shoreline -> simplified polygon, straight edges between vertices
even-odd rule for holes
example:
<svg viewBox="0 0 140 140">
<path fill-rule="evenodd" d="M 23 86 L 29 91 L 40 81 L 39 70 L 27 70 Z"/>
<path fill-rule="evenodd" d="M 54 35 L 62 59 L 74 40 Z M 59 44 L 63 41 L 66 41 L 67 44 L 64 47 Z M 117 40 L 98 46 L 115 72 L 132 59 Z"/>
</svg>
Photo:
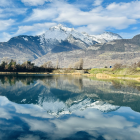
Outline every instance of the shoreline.
<svg viewBox="0 0 140 140">
<path fill-rule="evenodd" d="M 114 76 L 107 74 L 101 73 L 93 74 L 89 74 L 83 73 L 85 74 L 79 73 L 57 73 L 41 72 L 0 72 L 0 76 L 7 76 L 11 75 L 18 76 L 42 76 L 57 75 L 78 75 L 90 77 L 96 77 L 98 79 L 115 79 L 130 80 L 135 80 L 140 82 L 140 76 L 134 75 L 124 75 L 126 76 L 122 75 L 118 75 Z M 133 76 L 135 77 L 132 77 Z"/>
</svg>

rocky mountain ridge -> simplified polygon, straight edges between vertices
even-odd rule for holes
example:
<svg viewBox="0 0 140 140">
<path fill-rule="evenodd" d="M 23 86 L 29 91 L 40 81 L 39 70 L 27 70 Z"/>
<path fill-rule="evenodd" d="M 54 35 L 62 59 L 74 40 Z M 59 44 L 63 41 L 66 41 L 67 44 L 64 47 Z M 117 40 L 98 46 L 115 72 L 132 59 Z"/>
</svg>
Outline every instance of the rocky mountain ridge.
<svg viewBox="0 0 140 140">
<path fill-rule="evenodd" d="M 115 40 L 102 44 L 95 44 L 85 49 L 75 50 L 67 52 L 63 52 L 55 53 L 50 52 L 42 57 L 39 58 L 34 61 L 33 61 L 36 65 L 40 65 L 44 63 L 46 61 L 51 61 L 55 63 L 56 63 L 57 59 L 58 59 L 60 63 L 60 67 L 68 67 L 71 63 L 74 67 L 74 63 L 79 60 L 77 59 L 83 58 L 84 60 L 84 68 L 101 67 L 105 67 L 105 66 L 109 67 L 114 65 L 115 63 L 119 63 L 131 65 L 133 63 L 140 61 L 140 35 L 136 35 L 131 39 L 125 39 Z"/>
<path fill-rule="evenodd" d="M 113 33 L 107 32 L 101 35 L 96 35 L 98 36 L 93 35 L 89 35 L 86 33 L 81 33 L 72 28 L 68 28 L 63 26 L 60 24 L 57 26 L 51 27 L 50 29 L 43 34 L 39 36 L 30 36 L 22 35 L 15 37 L 11 38 L 8 42 L 0 42 L 0 59 L 2 62 L 3 58 L 7 57 L 10 59 L 15 59 L 18 63 L 22 63 L 27 60 L 32 61 L 41 57 L 51 52 L 52 54 L 56 53 L 73 51 L 78 50 L 84 50 L 91 46 L 101 43 L 108 42 L 115 39 L 123 39 L 118 35 Z"/>
<path fill-rule="evenodd" d="M 0 60 L 3 61 L 5 57 L 16 60 L 18 63 L 22 63 L 28 60 L 33 62 L 37 65 L 41 65 L 47 61 L 52 61 L 55 66 L 57 60 L 59 60 L 59 67 L 68 67 L 71 63 L 72 65 L 76 62 L 81 58 L 85 59 L 84 60 L 84 68 L 112 66 L 116 63 L 131 64 L 140 60 L 140 35 L 137 35 L 131 39 L 122 39 L 122 37 L 114 33 L 106 32 L 100 35 L 89 35 L 86 33 L 81 33 L 72 28 L 68 28 L 61 25 L 52 27 L 43 34 L 39 36 L 30 36 L 22 35 L 15 37 L 11 38 L 8 42 L 0 42 Z"/>
</svg>

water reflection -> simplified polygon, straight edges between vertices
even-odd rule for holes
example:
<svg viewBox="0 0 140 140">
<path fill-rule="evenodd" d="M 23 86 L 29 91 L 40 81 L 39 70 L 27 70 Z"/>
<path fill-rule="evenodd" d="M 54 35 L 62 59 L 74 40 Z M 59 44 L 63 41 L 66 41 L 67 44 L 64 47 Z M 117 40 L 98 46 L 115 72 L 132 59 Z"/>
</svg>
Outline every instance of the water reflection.
<svg viewBox="0 0 140 140">
<path fill-rule="evenodd" d="M 6 97 L 0 97 L 0 109 L 1 113 L 0 118 L 0 126 L 1 124 L 0 133 L 0 139 L 4 139 L 6 140 L 13 139 L 24 140 L 33 139 L 35 140 L 50 139 L 96 139 L 100 140 L 104 139 L 108 140 L 123 139 L 127 139 L 138 140 L 140 135 L 140 127 L 139 114 L 134 112 L 129 108 L 125 109 L 124 108 L 120 109 L 114 113 L 114 112 L 107 113 L 103 113 L 98 110 L 91 108 L 82 111 L 78 110 L 72 113 L 72 115 L 62 116 L 58 118 L 54 117 L 55 116 L 50 115 L 40 107 L 37 105 L 23 105 L 10 102 Z M 123 114 L 125 110 L 125 115 Z"/>
<path fill-rule="evenodd" d="M 65 108 L 69 108 L 74 105 L 77 106 L 80 104 L 85 104 L 85 108 L 90 105 L 96 101 L 100 101 L 102 105 L 102 102 L 109 103 L 116 106 L 127 106 L 131 107 L 134 111 L 140 112 L 140 100 L 139 83 L 135 81 L 123 81 L 119 80 L 113 81 L 106 81 L 90 80 L 90 79 L 79 76 L 71 77 L 73 76 L 67 76 L 63 75 L 63 76 L 56 75 L 54 76 L 44 77 L 42 76 L 38 77 L 36 76 L 32 77 L 18 76 L 20 77 L 8 76 L 1 76 L 0 79 L 0 93 L 2 96 L 6 96 L 9 100 L 16 103 L 25 104 L 37 104 L 46 108 L 45 106 L 55 106 L 55 104 L 60 106 L 61 110 Z"/>
<path fill-rule="evenodd" d="M 0 122 L 0 139 L 9 140 L 42 140 L 51 139 L 56 140 L 62 139 L 73 140 L 77 139 L 90 140 L 127 140 L 125 139 L 139 140 L 140 134 L 140 107 L 140 100 L 139 83 L 130 81 L 103 81 L 93 80 L 83 77 L 61 76 L 55 75 L 57 76 L 42 77 L 25 77 L 1 76 L 0 79 Z"/>
</svg>

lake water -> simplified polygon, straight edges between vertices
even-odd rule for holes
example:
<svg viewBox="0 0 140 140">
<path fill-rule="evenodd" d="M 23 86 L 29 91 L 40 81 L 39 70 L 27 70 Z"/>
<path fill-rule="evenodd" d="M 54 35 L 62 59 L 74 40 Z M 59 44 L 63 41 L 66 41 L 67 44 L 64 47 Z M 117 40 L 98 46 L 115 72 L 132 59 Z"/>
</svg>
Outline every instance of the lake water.
<svg viewBox="0 0 140 140">
<path fill-rule="evenodd" d="M 26 77 L 18 76 L 20 77 L 8 76 L 0 76 L 0 140 L 140 140 L 140 85 L 137 81 L 124 81 L 116 80 L 118 81 L 99 80 L 82 77 L 74 76 L 76 77 L 61 75 L 62 76 L 55 75 L 57 76 L 39 77 L 36 76 L 32 77 Z"/>
</svg>

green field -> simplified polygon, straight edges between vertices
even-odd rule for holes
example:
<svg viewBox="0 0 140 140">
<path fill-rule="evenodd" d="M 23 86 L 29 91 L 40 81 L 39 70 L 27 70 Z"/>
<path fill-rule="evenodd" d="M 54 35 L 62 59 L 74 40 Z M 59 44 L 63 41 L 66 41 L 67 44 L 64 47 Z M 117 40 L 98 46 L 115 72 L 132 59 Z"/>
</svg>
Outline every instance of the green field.
<svg viewBox="0 0 140 140">
<path fill-rule="evenodd" d="M 113 77 L 126 77 L 135 78 L 140 77 L 140 68 L 133 69 L 127 68 L 123 68 L 114 70 L 111 68 L 94 68 L 88 71 L 90 72 L 88 73 L 93 74 L 99 74 L 97 73 L 107 74 Z"/>
</svg>

